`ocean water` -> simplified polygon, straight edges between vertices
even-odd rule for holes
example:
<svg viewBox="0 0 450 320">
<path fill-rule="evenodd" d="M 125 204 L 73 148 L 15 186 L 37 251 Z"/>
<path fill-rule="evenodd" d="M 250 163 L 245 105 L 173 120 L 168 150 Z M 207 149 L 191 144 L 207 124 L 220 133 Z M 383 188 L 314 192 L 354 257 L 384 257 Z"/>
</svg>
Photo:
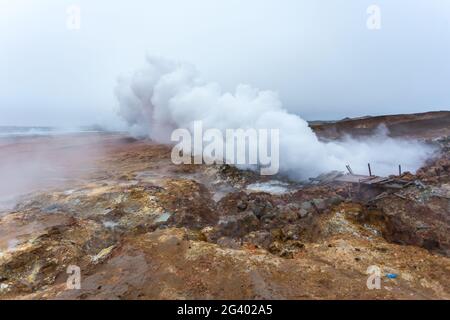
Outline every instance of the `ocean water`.
<svg viewBox="0 0 450 320">
<path fill-rule="evenodd" d="M 35 126 L 0 126 L 0 138 L 17 137 L 24 137 L 41 136 L 56 135 L 69 134 L 80 133 L 99 132 L 103 131 L 99 128 L 78 128 L 66 129 L 53 127 Z"/>
</svg>

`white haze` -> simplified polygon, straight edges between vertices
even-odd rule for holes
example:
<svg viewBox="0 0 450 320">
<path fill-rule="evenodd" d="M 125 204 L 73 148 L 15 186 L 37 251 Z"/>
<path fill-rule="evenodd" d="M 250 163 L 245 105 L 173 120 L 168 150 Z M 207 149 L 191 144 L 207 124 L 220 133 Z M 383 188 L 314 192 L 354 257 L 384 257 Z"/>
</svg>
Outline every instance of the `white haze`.
<svg viewBox="0 0 450 320">
<path fill-rule="evenodd" d="M 101 136 L 82 136 L 65 134 L 67 135 L 44 135 L 32 137 L 4 137 L 0 138 L 0 186 L 0 216 L 3 209 L 9 209 L 15 205 L 22 195 L 50 188 L 61 187 L 66 187 L 86 178 L 89 173 L 95 170 L 97 160 L 104 154 L 104 145 Z"/>
<path fill-rule="evenodd" d="M 76 127 L 98 123 L 108 128 L 120 127 L 121 121 L 114 116 L 115 100 L 112 92 L 118 73 L 138 68 L 144 51 L 193 62 L 207 78 L 216 80 L 229 92 L 238 81 L 279 92 L 285 108 L 309 120 L 329 120 L 360 116 L 450 110 L 450 1 L 446 0 L 291 0 L 132 0 L 0 0 L 0 125 Z M 369 30 L 366 25 L 368 6 L 378 4 L 381 10 L 381 30 Z M 78 31 L 67 28 L 67 7 L 77 4 L 81 10 L 81 27 Z"/>
<path fill-rule="evenodd" d="M 148 57 L 146 66 L 131 75 L 121 77 L 116 88 L 116 95 L 120 103 L 119 113 L 128 123 L 130 132 L 135 135 L 146 136 L 163 143 L 169 142 L 170 133 L 177 128 L 191 129 L 194 121 L 202 120 L 204 129 L 211 128 L 221 129 L 254 128 L 280 129 L 280 172 L 296 179 L 304 179 L 332 170 L 343 170 L 348 163 L 355 172 L 367 173 L 367 163 L 371 163 L 374 173 L 378 175 L 387 175 L 396 173 L 398 164 L 402 164 L 405 170 L 416 171 L 433 152 L 433 148 L 417 141 L 410 141 L 390 138 L 382 129 L 378 134 L 364 140 L 356 140 L 348 137 L 340 141 L 322 143 L 309 126 L 307 122 L 297 115 L 289 113 L 283 106 L 276 92 L 262 90 L 240 83 L 233 92 L 224 92 L 218 83 L 204 81 L 191 64 L 175 62 L 162 58 Z"/>
</svg>

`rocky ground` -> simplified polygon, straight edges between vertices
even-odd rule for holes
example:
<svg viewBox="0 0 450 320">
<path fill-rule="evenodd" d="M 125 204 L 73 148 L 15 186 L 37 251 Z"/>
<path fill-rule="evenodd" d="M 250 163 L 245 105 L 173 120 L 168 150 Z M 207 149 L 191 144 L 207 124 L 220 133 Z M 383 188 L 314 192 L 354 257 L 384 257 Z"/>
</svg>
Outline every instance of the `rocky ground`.
<svg viewBox="0 0 450 320">
<path fill-rule="evenodd" d="M 75 154 L 84 154 L 87 148 L 102 151 L 91 155 L 89 170 L 80 170 L 80 165 L 86 169 L 86 162 L 69 161 L 59 184 L 53 187 L 41 181 L 33 191 L 0 208 L 0 299 L 32 299 L 450 299 L 450 164 L 449 139 L 440 139 L 442 154 L 414 175 L 407 173 L 401 177 L 412 182 L 408 187 L 392 192 L 356 187 L 348 184 L 322 181 L 311 184 L 300 184 L 281 179 L 265 178 L 227 166 L 178 166 L 171 164 L 169 147 L 109 134 L 93 135 L 76 136 L 77 144 L 73 144 L 73 137 L 33 138 L 46 146 L 48 154 L 57 159 L 69 149 Z M 69 265 L 79 266 L 81 271 L 81 289 L 71 289 L 66 286 Z M 369 266 L 378 266 L 381 271 L 381 288 L 372 290 L 366 286 Z M 22 144 L 0 146 L 10 155 L 26 153 L 29 138 L 23 138 Z"/>
</svg>

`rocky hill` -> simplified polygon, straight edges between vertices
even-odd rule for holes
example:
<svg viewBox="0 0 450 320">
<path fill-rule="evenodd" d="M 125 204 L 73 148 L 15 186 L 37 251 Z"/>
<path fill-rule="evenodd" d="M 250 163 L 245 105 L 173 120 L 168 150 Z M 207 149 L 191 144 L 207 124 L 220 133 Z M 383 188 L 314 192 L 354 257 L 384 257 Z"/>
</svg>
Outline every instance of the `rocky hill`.
<svg viewBox="0 0 450 320">
<path fill-rule="evenodd" d="M 313 129 L 320 137 L 328 139 L 337 139 L 344 135 L 361 136 L 365 136 L 374 134 L 380 125 L 385 126 L 388 130 L 391 137 L 405 137 L 431 139 L 438 137 L 446 136 L 450 136 L 450 111 L 438 111 L 425 113 L 392 115 L 356 118 L 348 118 L 338 121 L 331 121 L 327 122 L 315 121 L 310 124 Z"/>
</svg>

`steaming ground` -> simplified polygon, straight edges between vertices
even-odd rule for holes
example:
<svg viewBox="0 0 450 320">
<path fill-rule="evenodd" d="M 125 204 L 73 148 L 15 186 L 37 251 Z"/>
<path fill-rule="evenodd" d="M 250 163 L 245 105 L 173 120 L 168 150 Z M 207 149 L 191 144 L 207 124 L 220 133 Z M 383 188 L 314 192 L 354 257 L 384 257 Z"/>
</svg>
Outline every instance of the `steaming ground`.
<svg viewBox="0 0 450 320">
<path fill-rule="evenodd" d="M 223 92 L 219 84 L 203 80 L 192 65 L 172 61 L 161 58 L 147 57 L 147 65 L 133 74 L 121 77 L 115 90 L 120 106 L 119 112 L 128 124 L 130 133 L 136 136 L 145 136 L 162 143 L 168 143 L 171 132 L 178 128 L 185 128 L 192 131 L 194 121 L 202 120 L 204 129 L 215 128 L 222 130 L 242 128 L 269 129 L 280 129 L 280 172 L 296 179 L 305 179 L 332 170 L 343 170 L 348 163 L 355 172 L 366 172 L 369 161 L 377 175 L 387 175 L 396 173 L 398 164 L 402 164 L 403 169 L 415 172 L 435 151 L 432 147 L 418 141 L 390 138 L 387 132 L 382 128 L 373 136 L 363 140 L 359 140 L 348 137 L 339 141 L 322 142 L 302 118 L 285 110 L 276 92 L 257 89 L 247 85 L 239 84 L 234 93 Z"/>
<path fill-rule="evenodd" d="M 109 139 L 115 138 L 113 134 L 104 137 L 100 134 L 89 133 L 81 134 L 46 134 L 33 132 L 29 134 L 13 134 L 8 137 L 0 137 L 0 213 L 3 209 L 14 207 L 22 195 L 39 191 L 63 186 L 78 181 L 84 182 L 87 175 L 95 169 L 96 161 L 103 153 L 103 149 Z"/>
<path fill-rule="evenodd" d="M 359 187 L 339 182 L 311 184 L 282 183 L 275 178 L 238 170 L 230 166 L 176 165 L 171 161 L 171 147 L 144 139 L 131 139 L 123 134 L 93 134 L 25 137 L 0 147 L 0 182 L 6 191 L 21 187 L 34 187 L 38 190 L 22 197 L 14 208 L 0 210 L 0 299 L 450 299 L 450 227 L 448 213 L 450 202 L 450 137 L 438 139 L 443 155 L 420 170 L 418 175 L 405 174 L 401 178 L 424 183 L 412 183 L 400 190 L 387 191 L 363 185 Z M 380 266 L 382 289 L 367 290 L 367 268 L 373 265 Z M 81 266 L 81 290 L 67 290 L 68 266 Z M 29 179 L 27 183 L 13 180 L 19 177 Z M 16 166 L 2 171 L 6 163 Z M 396 274 L 395 280 L 385 274 Z M 59 169 L 51 174 L 51 167 Z"/>
</svg>

